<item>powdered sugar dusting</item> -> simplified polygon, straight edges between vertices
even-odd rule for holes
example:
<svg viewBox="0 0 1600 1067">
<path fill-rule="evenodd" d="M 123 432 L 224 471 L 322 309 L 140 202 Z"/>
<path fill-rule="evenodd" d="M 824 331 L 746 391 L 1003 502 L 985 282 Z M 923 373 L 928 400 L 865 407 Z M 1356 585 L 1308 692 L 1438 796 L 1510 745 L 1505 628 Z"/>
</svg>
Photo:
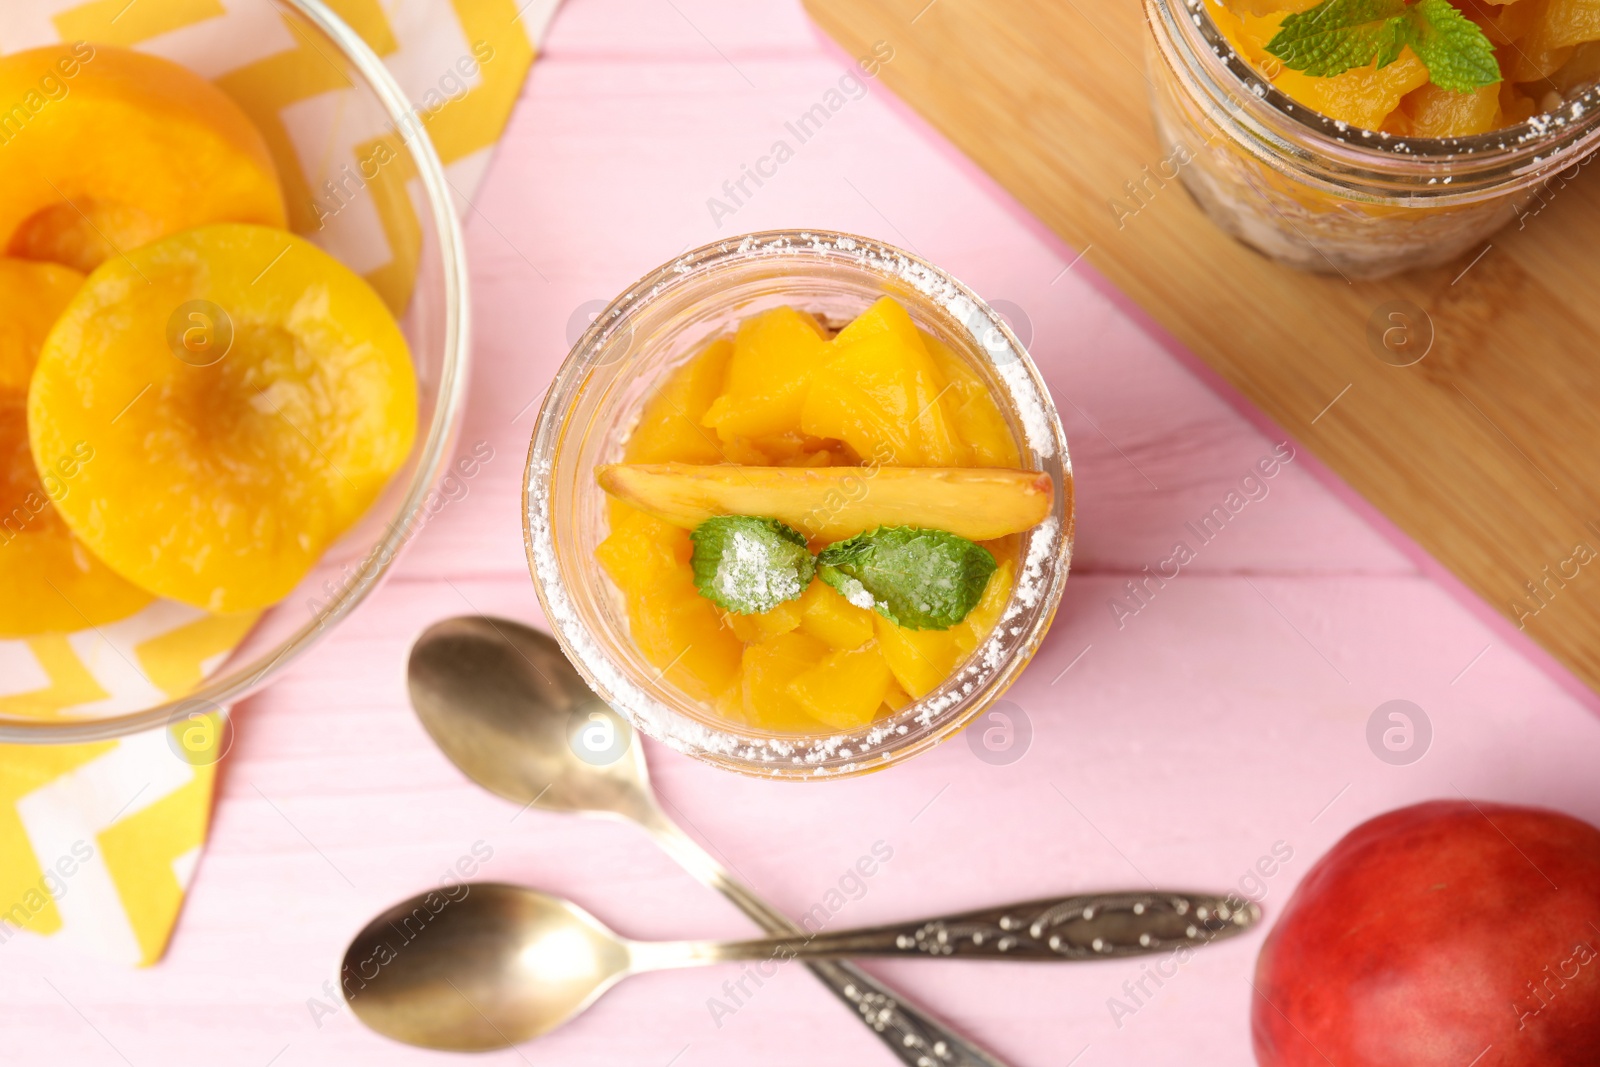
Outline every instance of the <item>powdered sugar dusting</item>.
<svg viewBox="0 0 1600 1067">
<path fill-rule="evenodd" d="M 744 530 L 735 530 L 725 544 L 723 556 L 712 584 L 719 597 L 724 603 L 775 604 L 799 597 L 803 591 L 798 574 L 789 567 L 774 567 L 766 544 Z"/>
<path fill-rule="evenodd" d="M 838 590 L 845 599 L 854 606 L 866 610 L 875 610 L 878 605 L 872 593 L 858 580 L 848 575 L 841 575 L 837 586 Z"/>
</svg>

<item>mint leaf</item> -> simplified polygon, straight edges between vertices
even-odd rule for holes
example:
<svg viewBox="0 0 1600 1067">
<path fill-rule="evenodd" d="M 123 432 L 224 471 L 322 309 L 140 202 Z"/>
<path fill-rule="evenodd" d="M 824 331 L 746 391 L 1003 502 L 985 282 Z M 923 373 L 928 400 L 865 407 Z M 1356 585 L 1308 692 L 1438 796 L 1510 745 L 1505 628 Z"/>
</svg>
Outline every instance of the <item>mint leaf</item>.
<svg viewBox="0 0 1600 1067">
<path fill-rule="evenodd" d="M 991 553 L 979 544 L 943 531 L 906 526 L 880 527 L 829 546 L 817 558 L 818 576 L 856 606 L 872 609 L 906 629 L 943 630 L 960 623 L 979 601 L 997 564 Z"/>
<path fill-rule="evenodd" d="M 1449 0 L 1420 0 L 1408 5 L 1405 0 L 1325 0 L 1307 11 L 1285 16 L 1266 50 L 1289 68 L 1312 76 L 1331 77 L 1370 63 L 1381 69 L 1397 60 L 1405 47 L 1409 45 L 1428 70 L 1432 83 L 1452 92 L 1470 92 L 1502 80 L 1494 47 L 1477 23 L 1463 15 Z"/>
<path fill-rule="evenodd" d="M 720 516 L 707 520 L 690 533 L 693 546 L 691 564 L 698 593 L 727 610 L 739 614 L 755 614 L 769 611 L 786 601 L 799 598 L 815 574 L 815 564 L 803 535 L 777 520 L 747 516 Z"/>
<path fill-rule="evenodd" d="M 1287 15 L 1265 49 L 1290 69 L 1321 77 L 1332 76 L 1377 61 L 1379 67 L 1386 66 L 1398 58 L 1404 46 L 1408 11 L 1404 0 L 1325 0 L 1305 12 Z"/>
<path fill-rule="evenodd" d="M 1501 74 L 1494 53 L 1495 49 L 1479 25 L 1465 16 L 1447 0 L 1418 0 L 1410 9 L 1408 44 L 1428 68 L 1432 82 L 1441 88 L 1460 93 L 1470 92 L 1501 81 Z"/>
</svg>

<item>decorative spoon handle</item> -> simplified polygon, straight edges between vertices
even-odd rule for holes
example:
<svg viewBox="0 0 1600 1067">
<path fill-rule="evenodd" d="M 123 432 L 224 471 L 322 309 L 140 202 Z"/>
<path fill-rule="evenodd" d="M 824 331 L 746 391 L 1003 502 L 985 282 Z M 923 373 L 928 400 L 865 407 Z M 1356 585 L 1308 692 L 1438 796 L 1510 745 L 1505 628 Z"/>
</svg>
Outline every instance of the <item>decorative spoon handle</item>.
<svg viewBox="0 0 1600 1067">
<path fill-rule="evenodd" d="M 863 1023 L 872 1029 L 899 1060 L 911 1067 L 1007 1067 L 1003 1062 L 951 1031 L 925 1011 L 848 962 L 812 958 L 804 963 L 844 1003 L 854 1008 Z M 803 935 L 804 930 L 727 872 L 713 857 L 658 810 L 640 820 L 667 852 L 704 883 L 722 893 L 755 922 L 774 935 Z"/>
<path fill-rule="evenodd" d="M 1096 894 L 1041 900 L 918 921 L 797 937 L 754 941 L 694 944 L 694 956 L 705 961 L 794 956 L 802 959 L 877 956 L 919 956 L 1032 961 L 1084 961 L 1194 949 L 1250 929 L 1261 915 L 1255 904 L 1201 893 L 1153 891 Z"/>
</svg>

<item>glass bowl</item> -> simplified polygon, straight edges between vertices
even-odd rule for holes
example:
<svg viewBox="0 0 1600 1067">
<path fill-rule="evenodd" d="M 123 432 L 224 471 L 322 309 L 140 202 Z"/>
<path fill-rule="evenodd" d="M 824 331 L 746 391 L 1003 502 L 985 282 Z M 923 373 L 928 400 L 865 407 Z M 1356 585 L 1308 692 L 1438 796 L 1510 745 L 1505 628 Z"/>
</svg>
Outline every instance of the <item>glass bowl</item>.
<svg viewBox="0 0 1600 1067">
<path fill-rule="evenodd" d="M 926 750 L 957 732 L 1001 695 L 1037 650 L 1063 595 L 1073 541 L 1072 479 L 1065 435 L 1048 391 L 1024 348 L 998 315 L 964 285 L 915 255 L 867 238 L 822 231 L 774 231 L 735 237 L 696 249 L 646 275 L 606 308 L 572 350 L 547 393 L 533 434 L 525 479 L 524 510 L 526 545 L 534 583 L 550 626 L 566 653 L 596 692 L 645 734 L 718 767 L 764 777 L 813 779 L 867 773 Z M 622 597 L 596 563 L 595 549 L 607 534 L 606 497 L 595 481 L 596 466 L 621 459 L 623 445 L 658 383 L 717 337 L 731 334 L 740 320 L 780 304 L 797 306 L 837 329 L 886 294 L 902 302 L 917 325 L 956 351 L 991 386 L 1029 465 L 1050 475 L 1054 490 L 1052 515 L 1022 537 L 1019 576 L 999 626 L 941 686 L 891 716 L 853 733 L 805 736 L 771 733 L 728 721 L 672 686 L 632 643 Z"/>
<path fill-rule="evenodd" d="M 340 175 L 342 194 L 337 198 L 312 184 L 299 199 L 286 187 L 292 227 L 359 272 L 392 259 L 398 265 L 378 287 L 398 315 L 411 351 L 418 384 L 418 436 L 408 460 L 362 520 L 336 543 L 289 596 L 264 613 L 220 669 L 193 690 L 178 697 L 91 718 L 39 720 L 0 715 L 0 743 L 79 743 L 121 736 L 224 709 L 262 687 L 330 631 L 372 591 L 431 514 L 436 485 L 450 460 L 467 389 L 469 309 L 462 238 L 441 164 L 411 104 L 371 49 L 319 0 L 273 0 L 292 37 L 312 47 L 322 58 L 308 67 L 283 68 L 286 77 L 305 78 L 308 97 L 329 91 L 330 64 L 345 84 L 329 143 L 371 147 L 381 137 L 396 156 L 382 158 L 382 172 L 399 178 L 390 188 L 364 188 L 378 168 L 353 179 L 360 156 Z M 410 186 L 416 191 L 407 197 L 419 223 L 414 249 L 370 226 L 371 208 L 342 212 L 344 205 Z M 208 37 L 191 58 L 163 51 L 165 56 L 209 73 L 223 68 Z M 241 105 L 262 125 L 264 103 L 240 99 Z M 276 158 L 288 142 L 269 139 Z M 414 251 L 414 281 L 404 267 Z M 241 55 L 251 43 L 240 41 Z"/>
<path fill-rule="evenodd" d="M 1459 138 L 1406 137 L 1360 129 L 1316 113 L 1280 92 L 1235 51 L 1209 15 L 1205 0 L 1143 0 L 1148 25 L 1147 62 L 1153 111 L 1164 154 L 1163 172 L 1173 169 L 1212 221 L 1239 240 L 1279 262 L 1310 271 L 1369 278 L 1446 263 L 1475 248 L 1514 218 L 1544 186 L 1569 182 L 1600 141 L 1600 88 L 1572 93 L 1559 107 L 1515 126 Z"/>
</svg>

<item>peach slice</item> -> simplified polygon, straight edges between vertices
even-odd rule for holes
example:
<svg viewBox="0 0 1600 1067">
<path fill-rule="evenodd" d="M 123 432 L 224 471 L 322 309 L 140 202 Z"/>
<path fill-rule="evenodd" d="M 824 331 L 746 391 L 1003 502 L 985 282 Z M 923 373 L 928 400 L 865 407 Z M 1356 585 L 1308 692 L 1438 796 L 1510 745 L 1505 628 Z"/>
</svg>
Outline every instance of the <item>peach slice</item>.
<svg viewBox="0 0 1600 1067">
<path fill-rule="evenodd" d="M 941 467 L 965 464 L 970 458 L 970 448 L 952 433 L 944 399 L 945 385 L 924 344 L 922 336 L 904 308 L 891 298 L 882 297 L 847 326 L 830 342 L 835 352 L 827 362 L 809 373 L 809 388 L 799 413 L 800 429 L 811 436 L 841 440 L 864 458 L 886 450 L 895 465 Z"/>
<path fill-rule="evenodd" d="M 1382 128 L 1384 121 L 1399 105 L 1404 95 L 1429 82 L 1429 70 L 1408 46 L 1403 49 L 1399 59 L 1383 68 L 1377 68 L 1374 63 L 1350 69 L 1333 77 L 1315 77 L 1299 71 L 1285 69 L 1273 79 L 1275 86 L 1297 101 L 1331 118 L 1361 128 L 1376 130 Z"/>
<path fill-rule="evenodd" d="M 728 367 L 725 391 L 710 404 L 701 421 L 727 443 L 735 438 L 783 434 L 799 430 L 801 409 L 806 397 L 809 371 L 824 360 L 829 352 L 824 331 L 812 316 L 782 305 L 741 322 L 733 342 L 733 355 Z"/>
<path fill-rule="evenodd" d="M 827 646 L 814 638 L 798 632 L 789 632 L 759 643 L 745 646 L 742 659 L 742 704 L 744 714 L 749 721 L 778 733 L 810 733 L 818 731 L 818 723 L 790 690 L 792 683 L 821 662 L 829 653 Z"/>
<path fill-rule="evenodd" d="M 263 138 L 239 106 L 204 78 L 169 60 L 121 48 L 80 42 L 33 49 L 0 58 L 0 104 L 11 109 L 0 115 L 0 146 L 6 161 L 0 172 L 0 246 L 13 256 L 57 261 L 87 272 L 105 260 L 172 233 L 202 224 L 229 221 L 284 227 L 286 215 L 276 170 Z"/>
<path fill-rule="evenodd" d="M 1294 13 L 1306 11 L 1318 4 L 1321 0 L 1222 0 L 1223 5 L 1229 10 L 1241 15 L 1262 16 L 1283 13 Z"/>
<path fill-rule="evenodd" d="M 881 525 L 909 525 L 943 530 L 978 542 L 1028 530 L 1049 515 L 1052 493 L 1051 480 L 1041 472 L 993 468 L 818 467 L 699 466 L 672 463 L 651 465 L 611 464 L 597 469 L 598 484 L 617 499 L 674 524 L 691 529 L 716 515 L 754 515 L 780 520 L 816 540 L 840 540 Z"/>
<path fill-rule="evenodd" d="M 827 654 L 814 666 L 798 675 L 789 683 L 788 694 L 811 717 L 831 727 L 842 730 L 858 730 L 874 719 L 893 681 L 889 667 L 876 648 L 868 646 L 852 650 L 836 650 Z"/>
<path fill-rule="evenodd" d="M 794 603 L 800 614 L 798 625 L 800 629 L 838 650 L 849 650 L 860 648 L 874 637 L 874 613 L 851 604 L 842 596 L 820 579 L 814 579 L 800 599 Z"/>
<path fill-rule="evenodd" d="M 973 466 L 1017 468 L 1021 465 L 1020 454 L 1013 434 L 990 389 L 963 358 L 932 336 L 924 333 L 922 339 L 929 354 L 947 382 L 947 392 L 943 400 L 949 412 L 952 428 L 971 450 Z"/>
<path fill-rule="evenodd" d="M 35 457 L 59 457 L 84 441 L 97 453 L 56 508 L 73 532 L 112 569 L 148 591 L 218 613 L 263 608 L 288 594 L 332 542 L 365 512 L 409 454 L 416 426 L 416 383 L 405 339 L 382 301 L 364 281 L 311 243 L 283 231 L 227 223 L 189 230 L 108 260 L 90 276 L 66 308 L 45 342 L 29 391 L 28 424 Z"/>
<path fill-rule="evenodd" d="M 717 339 L 676 372 L 652 395 L 627 442 L 626 457 L 630 462 L 661 462 L 671 460 L 689 462 L 718 463 L 726 458 L 715 433 L 699 423 L 706 410 L 720 393 L 734 349 L 730 341 Z"/>
<path fill-rule="evenodd" d="M 744 643 L 758 643 L 797 629 L 802 622 L 802 608 L 798 599 L 783 602 L 770 610 L 762 613 L 744 614 L 724 612 L 723 623 Z"/>
<path fill-rule="evenodd" d="M 1524 47 L 1531 52 L 1568 47 L 1594 40 L 1600 39 L 1600 5 L 1591 0 L 1548 0 L 1536 24 L 1523 43 Z"/>
<path fill-rule="evenodd" d="M 624 595 L 631 636 L 648 659 L 662 668 L 664 678 L 698 699 L 710 699 L 737 682 L 743 647 L 714 604 L 697 593 L 689 565 L 691 546 L 687 531 L 613 502 L 610 534 L 595 551 L 602 566 Z"/>
<path fill-rule="evenodd" d="M 42 454 L 37 462 L 30 448 L 26 420 L 27 389 L 41 348 L 54 321 L 83 283 L 83 275 L 61 265 L 0 258 L 0 637 L 21 637 L 43 632 L 79 630 L 125 618 L 149 603 L 151 596 L 108 569 L 72 535 L 54 505 L 80 491 L 83 471 L 97 459 L 88 440 L 75 441 L 64 452 Z"/>
<path fill-rule="evenodd" d="M 896 682 L 910 697 L 919 699 L 935 689 L 952 673 L 963 656 L 953 631 L 919 631 L 902 628 L 886 618 L 878 617 L 875 621 L 879 646 Z"/>
<path fill-rule="evenodd" d="M 1400 112 L 1408 118 L 1409 135 L 1427 137 L 1459 137 L 1485 132 L 1501 125 L 1500 83 L 1491 84 L 1469 93 L 1452 92 L 1430 83 L 1410 92 L 1402 102 Z"/>
</svg>

